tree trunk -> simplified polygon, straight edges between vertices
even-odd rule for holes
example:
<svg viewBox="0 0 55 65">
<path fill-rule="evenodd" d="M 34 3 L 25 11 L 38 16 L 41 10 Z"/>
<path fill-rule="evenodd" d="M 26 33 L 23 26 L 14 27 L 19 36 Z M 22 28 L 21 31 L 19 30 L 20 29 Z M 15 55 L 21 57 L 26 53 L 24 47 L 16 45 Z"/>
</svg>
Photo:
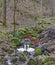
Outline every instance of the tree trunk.
<svg viewBox="0 0 55 65">
<path fill-rule="evenodd" d="M 13 17 L 14 27 L 14 34 L 15 36 L 15 31 L 16 27 L 15 22 L 15 14 L 16 4 L 15 0 L 14 1 L 14 13 Z"/>
<path fill-rule="evenodd" d="M 3 0 L 3 26 L 6 26 L 6 0 Z"/>
<path fill-rule="evenodd" d="M 54 16 L 54 0 L 50 3 L 52 3 L 51 7 L 52 5 L 52 16 Z"/>
<path fill-rule="evenodd" d="M 41 19 L 43 16 L 43 9 L 42 2 L 44 1 L 41 0 Z"/>
</svg>

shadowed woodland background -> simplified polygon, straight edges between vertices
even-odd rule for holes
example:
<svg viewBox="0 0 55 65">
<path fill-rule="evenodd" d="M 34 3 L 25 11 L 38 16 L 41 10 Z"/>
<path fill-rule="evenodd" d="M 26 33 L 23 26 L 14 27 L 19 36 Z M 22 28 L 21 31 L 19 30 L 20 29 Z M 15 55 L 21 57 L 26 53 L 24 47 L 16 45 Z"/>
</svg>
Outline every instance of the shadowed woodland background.
<svg viewBox="0 0 55 65">
<path fill-rule="evenodd" d="M 11 31 L 13 30 L 13 25 L 12 24 L 14 22 L 14 18 L 15 18 L 15 21 L 17 25 L 16 27 L 19 28 L 19 27 L 31 27 L 31 26 L 37 25 L 37 23 L 39 20 L 44 19 L 46 20 L 47 19 L 48 21 L 51 21 L 50 18 L 55 17 L 55 0 L 0 0 L 0 20 L 2 20 L 4 22 L 6 21 L 7 27 L 5 28 L 2 25 L 0 26 L 0 30 L 2 30 L 2 29 L 6 29 L 6 30 Z M 4 21 L 4 17 L 6 20 Z M 4 3 L 4 1 L 7 1 Z M 4 6 L 4 4 L 7 4 Z M 16 2 L 14 3 L 14 1 Z M 15 11 L 14 11 L 15 8 Z M 14 6 L 15 5 L 15 6 Z M 5 8 L 6 8 L 6 9 Z M 6 11 L 6 12 L 5 11 Z M 4 13 L 5 12 L 5 13 Z M 14 12 L 15 12 L 15 13 Z M 15 16 L 14 16 L 15 15 Z M 54 24 L 54 23 L 53 23 Z M 54 25 L 55 26 L 55 25 Z"/>
</svg>

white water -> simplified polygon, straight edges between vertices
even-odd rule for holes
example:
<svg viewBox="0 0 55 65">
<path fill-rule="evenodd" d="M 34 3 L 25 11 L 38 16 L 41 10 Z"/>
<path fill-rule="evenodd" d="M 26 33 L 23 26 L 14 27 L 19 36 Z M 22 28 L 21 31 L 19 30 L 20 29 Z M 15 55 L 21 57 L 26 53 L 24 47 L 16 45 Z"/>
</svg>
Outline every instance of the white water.
<svg viewBox="0 0 55 65">
<path fill-rule="evenodd" d="M 28 48 L 27 51 L 30 52 L 30 53 L 35 51 L 35 49 L 33 48 Z"/>
<path fill-rule="evenodd" d="M 20 48 L 16 50 L 20 51 L 18 52 L 23 52 L 27 50 L 24 48 Z"/>
<path fill-rule="evenodd" d="M 20 52 L 24 52 L 25 51 L 30 52 L 30 53 L 35 51 L 35 49 L 33 48 L 29 48 L 29 45 L 24 45 L 24 48 L 18 48 L 17 50 Z"/>
<path fill-rule="evenodd" d="M 7 64 L 9 65 L 12 65 L 11 60 L 7 60 Z"/>
<path fill-rule="evenodd" d="M 18 48 L 20 49 L 16 49 L 20 52 L 24 52 L 25 51 L 30 52 L 34 52 L 36 50 L 33 48 L 28 48 L 26 49 L 22 48 Z"/>
</svg>

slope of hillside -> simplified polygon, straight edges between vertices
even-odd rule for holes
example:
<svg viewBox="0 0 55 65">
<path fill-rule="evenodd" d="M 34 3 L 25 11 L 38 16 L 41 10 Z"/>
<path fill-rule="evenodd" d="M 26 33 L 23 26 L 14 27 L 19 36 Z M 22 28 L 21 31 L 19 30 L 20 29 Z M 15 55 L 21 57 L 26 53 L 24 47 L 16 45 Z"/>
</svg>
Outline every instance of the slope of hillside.
<svg viewBox="0 0 55 65">
<path fill-rule="evenodd" d="M 53 7 L 53 2 L 55 2 L 55 1 L 53 0 L 53 2 L 51 0 L 48 0 L 47 3 L 46 0 L 16 0 L 16 21 L 20 25 L 16 27 L 27 27 L 27 26 L 29 27 L 33 25 L 36 25 L 38 20 L 39 21 L 41 18 L 45 17 L 46 18 L 54 16 L 54 12 L 53 11 L 54 9 L 53 8 L 55 8 Z M 7 19 L 7 25 L 8 25 L 8 28 L 7 29 L 9 28 L 9 30 L 12 30 L 13 29 L 13 27 L 11 23 L 13 22 L 13 10 L 14 10 L 14 0 L 7 0 L 7 16 L 6 19 Z M 0 19 L 2 19 L 2 14 L 0 14 Z M 0 28 L 2 28 L 1 26 Z M 12 28 L 10 29 L 10 28 Z M 1 0 L 0 0 L 1 1 Z M 55 4 L 54 4 L 55 5 Z M 51 5 L 51 6 L 50 5 Z M 1 12 L 2 12 L 2 11 Z"/>
</svg>

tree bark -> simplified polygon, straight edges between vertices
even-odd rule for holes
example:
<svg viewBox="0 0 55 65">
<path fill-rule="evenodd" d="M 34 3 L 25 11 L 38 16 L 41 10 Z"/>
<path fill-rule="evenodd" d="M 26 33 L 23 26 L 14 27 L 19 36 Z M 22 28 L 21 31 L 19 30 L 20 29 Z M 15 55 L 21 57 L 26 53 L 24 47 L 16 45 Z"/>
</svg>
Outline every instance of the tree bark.
<svg viewBox="0 0 55 65">
<path fill-rule="evenodd" d="M 43 16 L 43 6 L 42 5 L 43 1 L 41 0 L 41 19 Z"/>
<path fill-rule="evenodd" d="M 3 0 L 3 26 L 6 26 L 6 0 Z"/>
<path fill-rule="evenodd" d="M 15 31 L 16 27 L 15 22 L 15 13 L 16 5 L 16 1 L 14 0 L 14 13 L 13 17 L 14 27 L 14 34 L 15 36 Z"/>
</svg>

